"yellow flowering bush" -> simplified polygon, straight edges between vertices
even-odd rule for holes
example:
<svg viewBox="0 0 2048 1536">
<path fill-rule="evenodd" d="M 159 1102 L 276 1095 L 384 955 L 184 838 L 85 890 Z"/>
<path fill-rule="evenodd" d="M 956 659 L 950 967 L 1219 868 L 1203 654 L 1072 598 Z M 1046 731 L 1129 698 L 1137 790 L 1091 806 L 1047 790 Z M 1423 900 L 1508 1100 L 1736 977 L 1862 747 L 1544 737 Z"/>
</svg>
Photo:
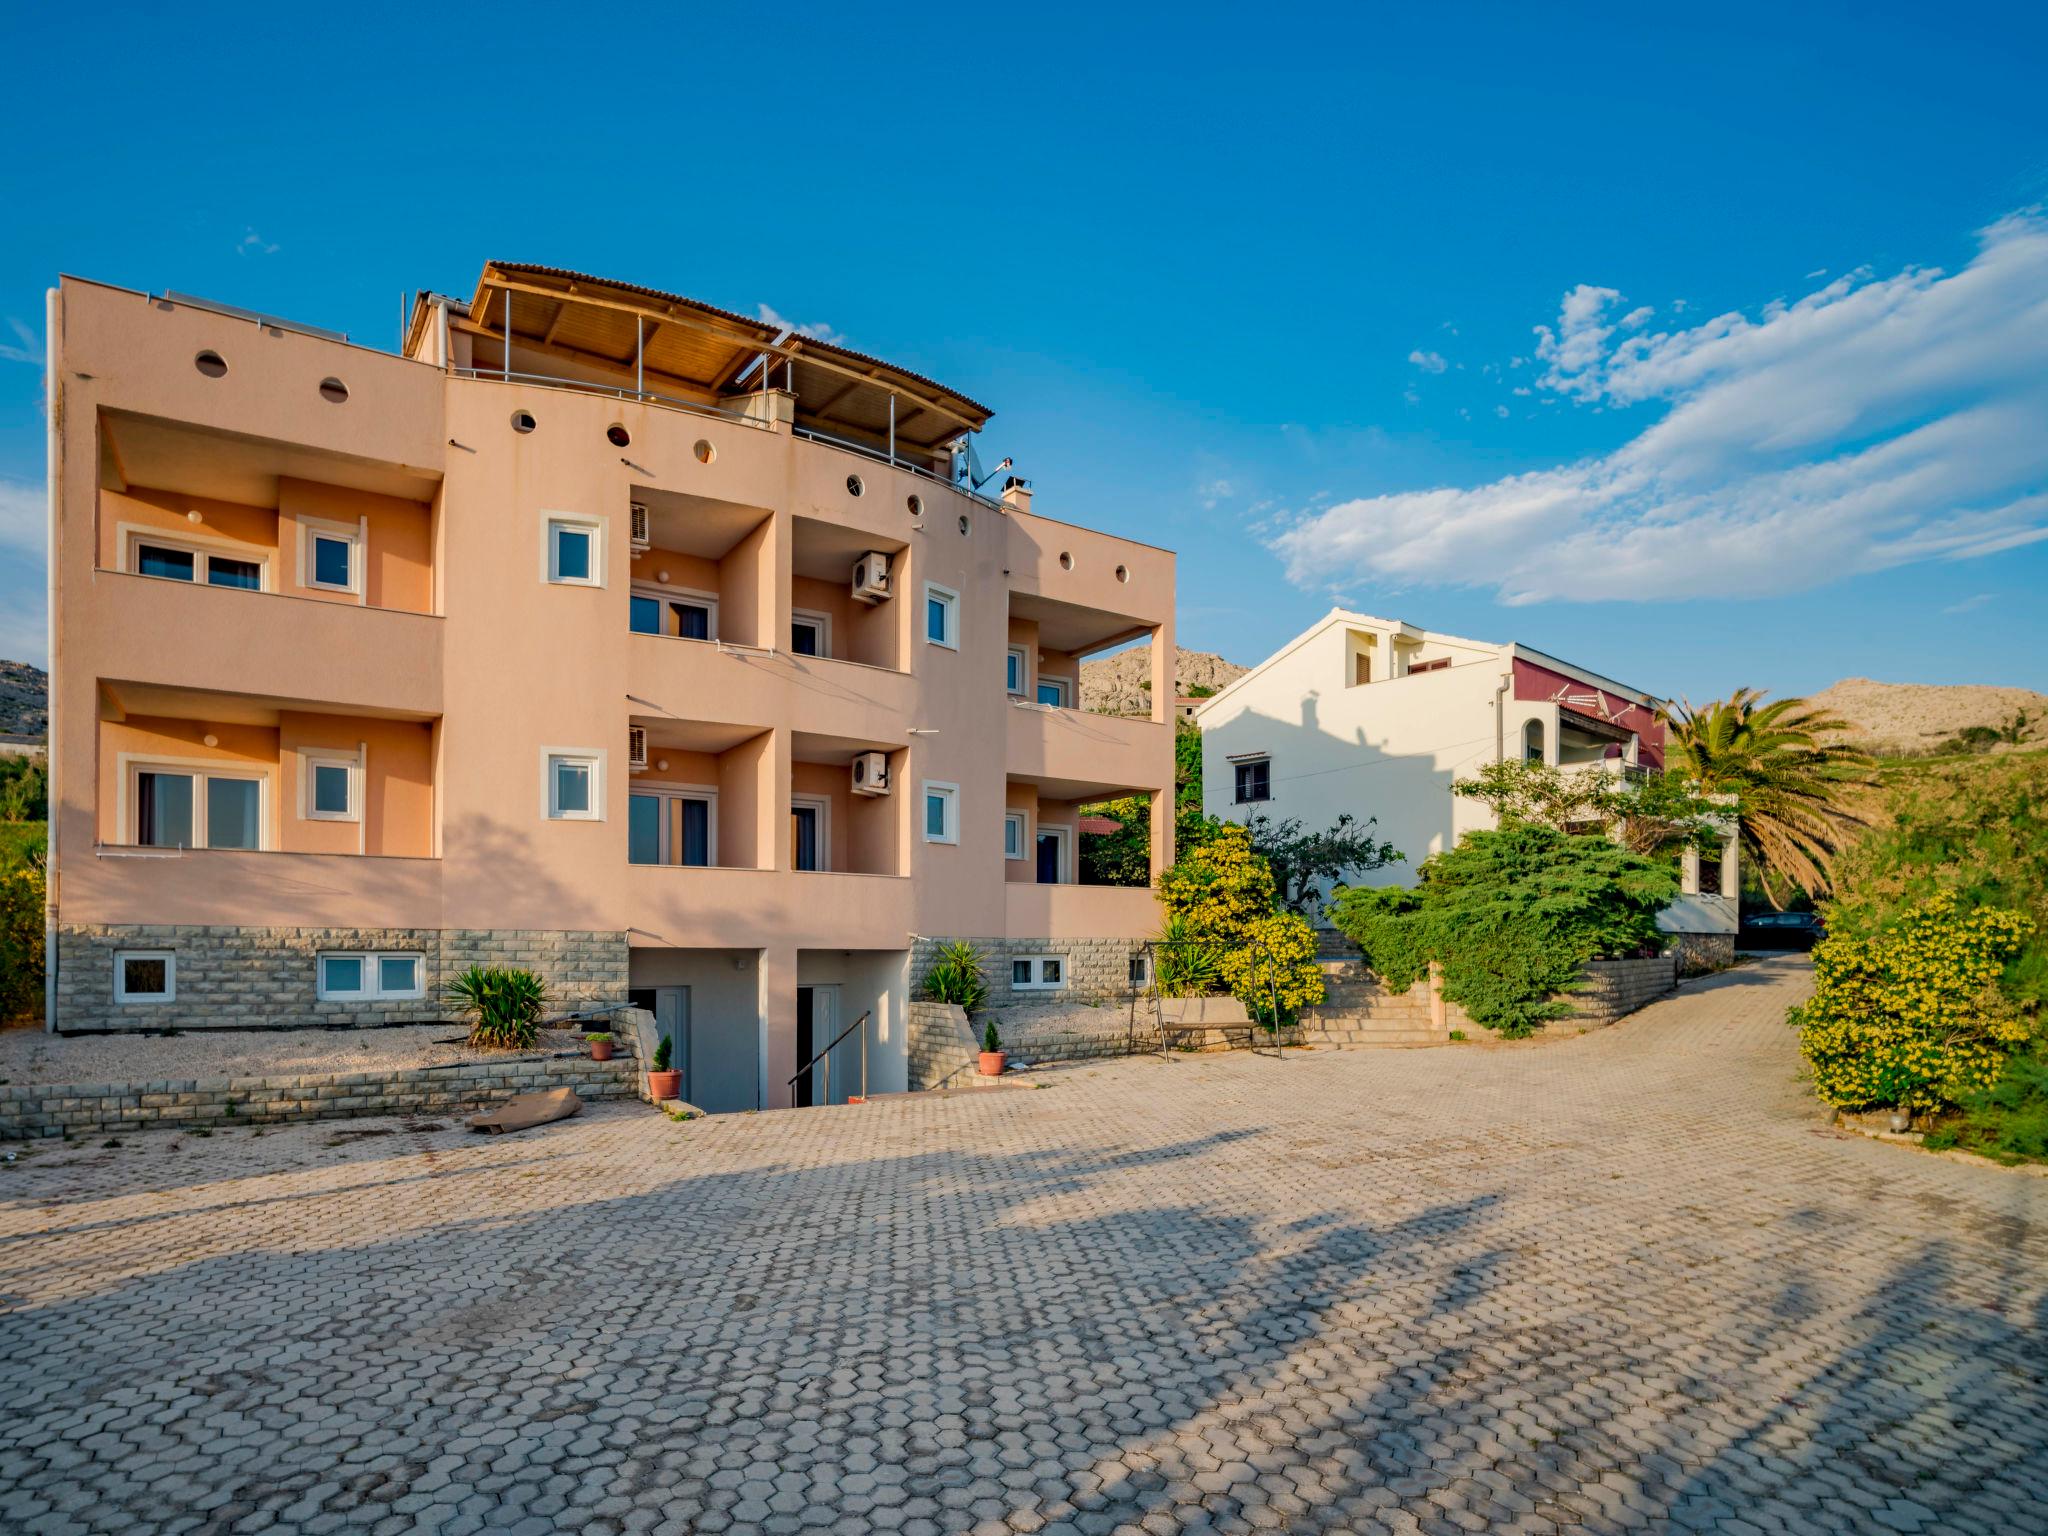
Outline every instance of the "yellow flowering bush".
<svg viewBox="0 0 2048 1536">
<path fill-rule="evenodd" d="M 27 862 L 9 867 L 0 867 L 0 1023 L 11 1023 L 40 1013 L 43 1002 L 45 934 L 45 877 L 40 862 Z"/>
<path fill-rule="evenodd" d="M 1221 949 L 1220 980 L 1257 1018 L 1270 1015 L 1273 996 L 1277 994 L 1283 1021 L 1324 1000 L 1323 977 L 1315 958 L 1315 933 L 1304 917 L 1277 909 L 1275 880 L 1268 862 L 1254 850 L 1248 828 L 1225 824 L 1212 838 L 1187 852 L 1161 878 L 1158 893 L 1171 928 L 1189 939 Z"/>
<path fill-rule="evenodd" d="M 1819 1095 L 1842 1107 L 1897 1107 L 1925 1111 L 1949 1106 L 1994 1083 L 2009 1055 L 2031 1037 L 2033 1021 L 2000 987 L 2001 974 L 2035 929 L 2032 918 L 1994 907 L 1960 911 L 1956 895 L 1944 891 L 1910 909 L 1895 924 L 1869 937 L 1832 936 L 1814 948 L 1815 994 L 1808 1004 L 1791 1012 Z"/>
</svg>

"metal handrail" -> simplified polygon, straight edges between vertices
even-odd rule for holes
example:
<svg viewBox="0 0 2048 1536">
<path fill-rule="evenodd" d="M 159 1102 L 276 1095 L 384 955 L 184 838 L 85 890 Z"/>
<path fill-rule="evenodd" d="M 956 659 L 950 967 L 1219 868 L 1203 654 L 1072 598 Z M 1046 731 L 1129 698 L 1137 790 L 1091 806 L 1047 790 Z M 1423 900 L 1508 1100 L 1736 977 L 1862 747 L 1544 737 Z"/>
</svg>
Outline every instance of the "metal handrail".
<svg viewBox="0 0 2048 1536">
<path fill-rule="evenodd" d="M 893 456 L 872 446 L 807 427 L 792 425 L 794 435 L 844 450 L 889 466 L 953 491 L 979 504 L 999 512 L 1010 511 L 1007 504 L 914 463 L 901 455 Z"/>
<path fill-rule="evenodd" d="M 1277 960 L 1266 945 L 1256 940 L 1249 940 L 1248 947 L 1265 960 L 1265 980 L 1269 998 L 1275 1059 L 1284 1059 L 1284 1031 L 1277 996 Z M 1163 1013 L 1164 994 L 1160 993 L 1156 950 L 1162 946 L 1199 946 L 1211 942 L 1203 940 L 1170 940 L 1148 939 L 1143 942 L 1148 958 L 1154 1009 L 1156 1038 L 1160 1041 L 1161 1055 L 1165 1053 L 1165 1035 Z M 1130 1030 L 1134 1032 L 1135 1026 L 1136 992 L 1133 992 Z M 1259 1053 L 1256 1034 L 1252 1038 L 1252 1048 L 1255 1054 Z M 1251 1028 L 1262 1027 L 1254 1019 Z"/>
<path fill-rule="evenodd" d="M 566 389 L 653 404 L 769 432 L 774 430 L 772 424 L 739 412 L 648 391 L 578 379 L 497 369 L 471 367 L 448 369 L 451 375 L 485 381 L 519 382 Z"/>
<path fill-rule="evenodd" d="M 831 1070 L 830 1053 L 843 1041 L 857 1030 L 863 1031 L 861 1042 L 861 1082 L 860 1097 L 864 1100 L 867 1095 L 867 1041 L 864 1028 L 873 1010 L 864 1010 L 858 1019 L 844 1030 L 824 1048 L 816 1053 L 788 1079 L 786 1085 L 793 1089 L 799 1080 L 822 1060 L 825 1066 L 824 1107 L 830 1107 L 830 1078 Z"/>
</svg>

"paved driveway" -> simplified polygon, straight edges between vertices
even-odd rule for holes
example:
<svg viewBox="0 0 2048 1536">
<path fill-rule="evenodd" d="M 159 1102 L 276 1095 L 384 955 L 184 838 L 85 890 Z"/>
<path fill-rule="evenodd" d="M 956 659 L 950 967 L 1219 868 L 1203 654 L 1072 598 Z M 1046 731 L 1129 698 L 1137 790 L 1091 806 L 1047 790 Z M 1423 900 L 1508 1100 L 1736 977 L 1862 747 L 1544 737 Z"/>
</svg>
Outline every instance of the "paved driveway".
<svg viewBox="0 0 2048 1536">
<path fill-rule="evenodd" d="M 516 1140 L 406 1131 L 329 1146 L 333 1128 L 136 1139 L 117 1151 L 37 1152 L 0 1174 L 0 1524 L 9 1530 L 1019 1530 L 2048 1531 L 2048 1181 L 1827 1133 L 1802 1090 L 1782 1008 L 1805 988 L 1805 961 L 1789 957 L 1729 974 L 1596 1035 L 1534 1046 L 1124 1062 L 1050 1076 L 1052 1086 L 673 1124 L 622 1106 Z"/>
</svg>

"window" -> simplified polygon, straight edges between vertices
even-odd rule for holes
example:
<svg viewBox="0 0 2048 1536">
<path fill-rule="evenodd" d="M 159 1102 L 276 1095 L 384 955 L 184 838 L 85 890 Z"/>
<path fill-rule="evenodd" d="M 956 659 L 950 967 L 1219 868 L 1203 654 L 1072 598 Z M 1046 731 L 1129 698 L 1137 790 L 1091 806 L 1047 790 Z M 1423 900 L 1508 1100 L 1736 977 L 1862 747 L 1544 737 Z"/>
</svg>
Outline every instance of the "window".
<svg viewBox="0 0 2048 1536">
<path fill-rule="evenodd" d="M 1048 827 L 1041 825 L 1037 833 L 1035 874 L 1036 882 L 1042 884 L 1070 883 L 1071 875 L 1070 840 L 1072 829 L 1065 827 Z"/>
<path fill-rule="evenodd" d="M 134 573 L 165 579 L 247 590 L 261 590 L 264 585 L 264 560 L 218 552 L 200 543 L 190 543 L 151 536 L 130 535 L 129 567 Z"/>
<path fill-rule="evenodd" d="M 311 820 L 353 821 L 359 819 L 359 760 L 356 754 L 330 751 L 309 751 L 302 754 L 302 817 Z"/>
<path fill-rule="evenodd" d="M 658 599 L 635 592 L 630 599 L 630 627 L 632 632 L 657 635 L 662 633 L 662 605 Z"/>
<path fill-rule="evenodd" d="M 926 615 L 925 619 L 926 639 L 931 643 L 958 650 L 958 593 L 927 582 L 925 588 Z"/>
<path fill-rule="evenodd" d="M 114 998 L 118 1005 L 174 1002 L 176 994 L 176 956 L 169 951 L 119 951 L 114 958 Z"/>
<path fill-rule="evenodd" d="M 549 555 L 549 581 L 561 584 L 599 585 L 596 530 L 591 526 L 552 519 L 548 525 Z"/>
<path fill-rule="evenodd" d="M 355 593 L 359 588 L 360 565 L 359 552 L 361 533 L 359 527 L 300 518 L 301 559 L 300 584 L 311 589 Z"/>
<path fill-rule="evenodd" d="M 830 657 L 830 616 L 820 612 L 794 610 L 792 618 L 791 650 L 795 655 Z"/>
<path fill-rule="evenodd" d="M 1525 722 L 1524 733 L 1524 754 L 1526 762 L 1539 763 L 1545 762 L 1544 726 L 1542 720 L 1532 719 Z"/>
<path fill-rule="evenodd" d="M 633 632 L 703 640 L 717 639 L 718 598 L 713 594 L 649 583 L 634 583 L 630 599 L 630 626 Z"/>
<path fill-rule="evenodd" d="M 635 789 L 629 796 L 629 862 L 636 864 L 699 867 L 709 867 L 715 863 L 715 790 L 694 788 L 688 791 Z"/>
<path fill-rule="evenodd" d="M 793 798 L 791 814 L 791 868 L 800 871 L 829 871 L 829 822 L 830 800 L 820 797 L 806 796 Z"/>
<path fill-rule="evenodd" d="M 1041 674 L 1036 689 L 1037 703 L 1058 709 L 1068 707 L 1071 696 L 1071 684 L 1069 679 L 1047 677 Z"/>
<path fill-rule="evenodd" d="M 325 953 L 318 957 L 317 995 L 320 1000 L 364 1001 L 386 999 L 416 999 L 424 996 L 422 957 L 416 953 L 345 953 Z"/>
<path fill-rule="evenodd" d="M 929 842 L 958 844 L 958 785 L 926 781 L 924 785 L 924 839 Z"/>
<path fill-rule="evenodd" d="M 267 774 L 258 771 L 179 765 L 142 764 L 125 768 L 134 844 L 152 847 L 260 850 L 264 845 Z"/>
<path fill-rule="evenodd" d="M 1234 764 L 1235 778 L 1235 799 L 1237 803 L 1263 802 L 1270 799 L 1270 760 L 1265 757 Z"/>
<path fill-rule="evenodd" d="M 1006 686 L 1008 694 L 1022 696 L 1026 694 L 1026 681 L 1028 676 L 1027 653 L 1023 647 L 1011 646 L 1007 650 L 1006 663 Z"/>
<path fill-rule="evenodd" d="M 602 820 L 602 753 L 549 749 L 543 755 L 545 805 L 548 818 L 562 820 Z"/>
<path fill-rule="evenodd" d="M 1021 812 L 1008 812 L 1004 819 L 1004 851 L 1006 860 L 1023 860 L 1026 856 L 1026 815 Z"/>
<path fill-rule="evenodd" d="M 1135 989 L 1142 989 L 1150 986 L 1152 982 L 1152 957 L 1147 951 L 1137 951 L 1130 954 L 1128 966 L 1128 984 Z"/>
<path fill-rule="evenodd" d="M 1039 956 L 1013 959 L 1011 984 L 1014 990 L 1054 990 L 1064 988 L 1064 956 Z"/>
<path fill-rule="evenodd" d="M 1362 650 L 1353 654 L 1353 673 L 1351 686 L 1362 686 L 1371 683 L 1371 656 Z"/>
<path fill-rule="evenodd" d="M 1429 661 L 1411 662 L 1408 669 L 1410 676 L 1449 668 L 1451 664 L 1450 658 L 1439 658 Z"/>
</svg>

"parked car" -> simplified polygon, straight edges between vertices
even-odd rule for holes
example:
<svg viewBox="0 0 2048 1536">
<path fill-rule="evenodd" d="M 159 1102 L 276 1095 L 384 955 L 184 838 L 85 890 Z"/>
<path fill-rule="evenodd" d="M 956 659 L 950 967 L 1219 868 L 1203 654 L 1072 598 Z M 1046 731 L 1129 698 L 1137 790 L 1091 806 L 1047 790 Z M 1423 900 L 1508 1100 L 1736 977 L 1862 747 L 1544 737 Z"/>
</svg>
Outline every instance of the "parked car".
<svg viewBox="0 0 2048 1536">
<path fill-rule="evenodd" d="M 1813 912 L 1759 912 L 1743 915 L 1736 943 L 1739 949 L 1758 949 L 1811 950 L 1816 943 L 1827 936 L 1825 926 Z"/>
</svg>

